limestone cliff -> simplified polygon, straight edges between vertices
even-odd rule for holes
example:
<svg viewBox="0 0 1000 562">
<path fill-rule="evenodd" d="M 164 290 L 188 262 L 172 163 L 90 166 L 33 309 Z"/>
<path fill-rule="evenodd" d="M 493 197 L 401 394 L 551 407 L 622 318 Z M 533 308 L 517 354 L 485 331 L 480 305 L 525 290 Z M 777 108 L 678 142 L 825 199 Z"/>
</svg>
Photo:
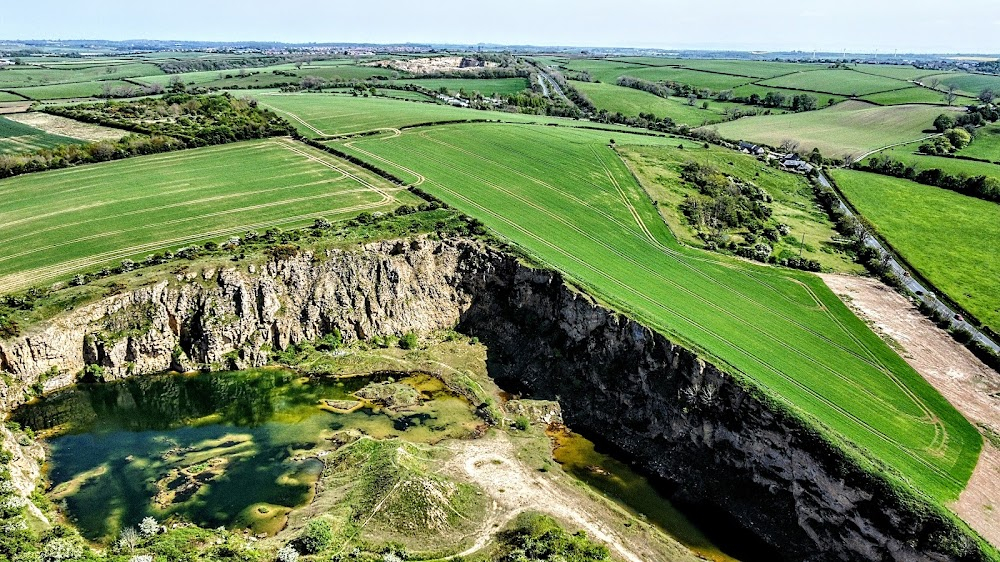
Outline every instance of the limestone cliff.
<svg viewBox="0 0 1000 562">
<path fill-rule="evenodd" d="M 109 377 L 191 368 L 235 368 L 265 364 L 269 349 L 319 337 L 337 328 L 347 340 L 458 326 L 488 344 L 490 375 L 539 399 L 558 399 L 569 426 L 598 434 L 636 458 L 644 468 L 677 484 L 679 497 L 717 506 L 745 527 L 795 560 L 981 560 L 985 558 L 965 531 L 927 510 L 918 498 L 901 497 L 882 480 L 866 472 L 793 417 L 768 404 L 733 378 L 665 337 L 608 310 L 568 287 L 557 273 L 527 268 L 515 259 L 472 242 L 453 240 L 440 242 L 421 240 L 372 244 L 353 251 L 329 251 L 321 255 L 306 254 L 257 266 L 235 266 L 164 281 L 77 309 L 15 340 L 0 342 L 0 368 L 8 374 L 0 383 L 0 397 L 7 409 L 23 400 L 25 390 L 44 376 L 46 390 L 70 383 L 86 364 L 100 365 Z"/>
</svg>

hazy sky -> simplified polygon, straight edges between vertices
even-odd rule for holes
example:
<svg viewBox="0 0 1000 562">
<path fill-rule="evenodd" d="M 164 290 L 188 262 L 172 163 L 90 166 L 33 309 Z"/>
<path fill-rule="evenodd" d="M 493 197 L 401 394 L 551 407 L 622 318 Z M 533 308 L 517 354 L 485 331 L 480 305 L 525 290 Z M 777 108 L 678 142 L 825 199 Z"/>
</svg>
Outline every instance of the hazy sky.
<svg viewBox="0 0 1000 562">
<path fill-rule="evenodd" d="M 263 40 L 293 42 L 394 42 L 484 43 L 760 50 L 812 50 L 870 52 L 968 52 L 995 53 L 1000 51 L 1000 2 L 996 0 L 779 0 L 558 0 L 241 0 L 35 0 L 5 2 L 0 11 L 0 38 L 93 39 Z"/>
</svg>

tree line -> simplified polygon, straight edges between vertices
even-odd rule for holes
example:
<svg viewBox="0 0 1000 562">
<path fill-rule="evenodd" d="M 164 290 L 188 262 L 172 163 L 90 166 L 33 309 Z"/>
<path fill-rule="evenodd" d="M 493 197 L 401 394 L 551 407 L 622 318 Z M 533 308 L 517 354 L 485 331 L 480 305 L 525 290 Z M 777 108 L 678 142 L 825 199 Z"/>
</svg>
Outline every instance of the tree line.
<svg viewBox="0 0 1000 562">
<path fill-rule="evenodd" d="M 226 95 L 209 96 L 169 95 L 159 99 L 145 99 L 133 101 L 46 108 L 50 113 L 84 121 L 134 132 L 117 141 L 104 141 L 82 144 L 68 144 L 21 154 L 0 155 L 0 179 L 33 172 L 165 152 L 176 150 L 266 137 L 287 135 L 295 132 L 292 126 L 272 112 L 258 107 L 255 102 L 236 99 Z M 149 123 L 144 120 L 155 114 L 162 120 L 164 116 L 176 116 L 172 122 Z"/>
<path fill-rule="evenodd" d="M 933 168 L 917 171 L 914 166 L 905 164 L 888 156 L 873 156 L 861 164 L 856 165 L 857 168 L 866 171 L 915 181 L 919 183 L 942 188 L 989 201 L 1000 202 L 1000 178 L 985 175 L 969 176 L 964 174 L 954 175 L 937 168 Z"/>
</svg>

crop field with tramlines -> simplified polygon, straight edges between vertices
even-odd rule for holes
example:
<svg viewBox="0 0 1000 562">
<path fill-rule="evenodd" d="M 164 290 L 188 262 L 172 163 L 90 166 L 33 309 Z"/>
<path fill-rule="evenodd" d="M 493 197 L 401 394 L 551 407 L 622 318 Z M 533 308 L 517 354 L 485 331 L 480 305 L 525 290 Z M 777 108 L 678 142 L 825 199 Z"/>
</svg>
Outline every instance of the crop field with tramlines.
<svg viewBox="0 0 1000 562">
<path fill-rule="evenodd" d="M 956 499 L 975 465 L 981 443 L 977 432 L 944 399 L 854 315 L 816 277 L 731 261 L 680 247 L 648 198 L 601 132 L 537 126 L 490 124 L 460 124 L 406 131 L 393 137 L 356 139 L 343 148 L 387 166 L 390 161 L 418 176 L 421 188 L 475 217 L 546 265 L 557 268 L 595 296 L 707 356 L 805 418 L 812 420 L 833 440 L 852 442 L 878 463 L 888 464 L 914 487 L 944 502 Z M 617 144 L 664 144 L 670 140 L 615 134 Z"/>
<path fill-rule="evenodd" d="M 7 202 L 0 208 L 0 292 L 7 292 L 63 278 L 80 271 L 115 264 L 126 258 L 138 261 L 156 252 L 211 240 L 222 241 L 250 230 L 307 225 L 320 216 L 332 220 L 352 217 L 363 211 L 391 210 L 403 202 L 417 201 L 413 196 L 370 172 L 304 145 L 284 139 L 240 143 L 137 158 L 109 163 L 33 174 L 5 180 L 0 184 L 0 198 Z"/>
</svg>

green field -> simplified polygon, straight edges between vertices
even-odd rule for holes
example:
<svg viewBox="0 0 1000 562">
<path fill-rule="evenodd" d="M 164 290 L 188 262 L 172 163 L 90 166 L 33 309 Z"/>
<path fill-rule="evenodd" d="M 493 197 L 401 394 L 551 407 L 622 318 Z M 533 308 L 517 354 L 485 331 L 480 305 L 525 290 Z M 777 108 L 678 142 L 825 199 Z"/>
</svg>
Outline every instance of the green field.
<svg viewBox="0 0 1000 562">
<path fill-rule="evenodd" d="M 637 116 L 641 113 L 651 113 L 660 118 L 669 117 L 677 123 L 696 126 L 723 121 L 723 112 L 730 107 L 739 107 L 739 104 L 707 100 L 710 108 L 702 109 L 702 100 L 698 100 L 694 106 L 688 104 L 687 100 L 677 97 L 666 99 L 647 92 L 615 85 L 602 83 L 573 82 L 572 85 L 590 99 L 598 109 L 604 109 L 611 113 L 619 112 L 626 116 Z"/>
<path fill-rule="evenodd" d="M 235 95 L 250 95 L 259 99 L 262 104 L 277 111 L 295 125 L 303 135 L 314 137 L 335 136 L 381 129 L 388 130 L 432 122 L 452 120 L 498 120 L 525 123 L 580 124 L 574 120 L 543 116 L 476 110 L 429 103 L 419 103 L 381 98 L 368 98 L 339 94 L 286 94 L 248 92 L 235 92 Z M 620 127 L 588 123 L 588 125 L 614 130 Z"/>
<path fill-rule="evenodd" d="M 399 83 L 412 84 L 435 91 L 444 86 L 451 94 L 463 89 L 468 93 L 479 92 L 485 96 L 496 94 L 504 95 L 518 93 L 528 88 L 528 82 L 525 78 L 478 79 L 468 79 L 459 78 L 455 79 L 423 79 L 401 80 Z"/>
<path fill-rule="evenodd" d="M 108 163 L 26 175 L 0 181 L 0 195 L 7 204 L 0 209 L 0 292 L 37 285 L 103 265 L 115 265 L 124 258 L 138 261 L 153 253 L 210 240 L 225 241 L 229 236 L 276 226 L 287 227 L 307 225 L 320 215 L 331 220 L 352 217 L 362 210 L 392 210 L 400 201 L 415 202 L 415 198 L 374 174 L 294 141 L 280 139 L 248 142 L 141 157 Z"/>
<path fill-rule="evenodd" d="M 792 114 L 749 117 L 717 125 L 718 131 L 724 138 L 741 139 L 777 146 L 787 139 L 794 139 L 800 143 L 800 149 L 807 151 L 815 147 L 825 156 L 838 158 L 848 154 L 858 156 L 873 150 L 897 143 L 916 140 L 925 137 L 934 120 L 943 111 L 940 107 L 917 105 L 877 106 L 857 101 L 847 101 L 822 110 Z"/>
<path fill-rule="evenodd" d="M 79 66 L 50 68 L 37 66 L 18 66 L 0 71 L 0 89 L 13 89 L 25 87 L 53 84 L 86 83 L 104 80 L 116 80 L 154 74 L 162 74 L 157 66 L 146 63 L 132 63 L 120 64 L 98 60 L 90 61 L 89 66 Z"/>
<path fill-rule="evenodd" d="M 1000 165 L 989 162 L 984 162 L 939 156 L 927 155 L 916 152 L 920 143 L 915 143 L 892 148 L 888 150 L 879 152 L 878 155 L 886 156 L 904 163 L 909 166 L 913 166 L 918 172 L 927 169 L 938 168 L 951 175 L 959 175 L 976 176 L 983 175 L 1000 177 Z"/>
<path fill-rule="evenodd" d="M 0 116 L 0 154 L 11 154 L 28 152 L 44 148 L 49 148 L 63 144 L 74 144 L 82 142 L 76 139 L 49 134 L 41 130 Z"/>
<path fill-rule="evenodd" d="M 844 96 L 811 92 L 806 92 L 756 85 L 758 84 L 749 84 L 734 88 L 732 91 L 735 96 L 747 98 L 755 93 L 763 99 L 770 92 L 774 92 L 784 94 L 788 100 L 797 95 L 805 94 L 816 97 L 819 109 L 845 100 Z"/>
<path fill-rule="evenodd" d="M 802 90 L 808 90 L 848 96 L 861 96 L 878 92 L 909 87 L 909 83 L 896 79 L 878 76 L 874 76 L 851 70 L 839 69 L 823 69 L 791 74 L 760 82 L 759 85 Z"/>
<path fill-rule="evenodd" d="M 618 62 L 605 60 L 595 60 L 586 59 L 572 61 L 564 66 L 573 71 L 588 71 L 594 79 L 606 83 L 614 84 L 620 76 L 630 76 L 652 81 L 671 81 L 690 85 L 700 88 L 706 88 L 716 91 L 732 88 L 753 81 L 754 78 L 735 76 L 692 70 L 670 66 L 651 66 Z"/>
<path fill-rule="evenodd" d="M 946 105 L 943 93 L 926 88 L 915 86 L 907 88 L 875 94 L 867 95 L 860 99 L 883 105 L 893 105 L 917 103 L 929 104 Z"/>
<path fill-rule="evenodd" d="M 86 98 L 97 97 L 103 92 L 105 84 L 113 88 L 128 87 L 139 89 L 136 85 L 121 81 L 111 81 L 103 82 L 88 82 L 57 84 L 33 87 L 17 88 L 15 92 L 35 100 L 51 100 L 73 98 Z"/>
<path fill-rule="evenodd" d="M 978 129 L 976 137 L 973 142 L 963 149 L 956 153 L 965 156 L 989 160 L 995 162 L 1000 161 L 1000 124 L 992 124 Z"/>
<path fill-rule="evenodd" d="M 738 75 L 760 79 L 766 79 L 786 74 L 808 70 L 824 68 L 826 65 L 805 63 L 777 62 L 741 60 L 693 60 L 685 59 L 677 62 L 685 68 Z"/>
<path fill-rule="evenodd" d="M 836 170 L 833 177 L 853 206 L 869 219 L 882 237 L 886 240 L 929 281 L 981 321 L 995 330 L 1000 330 L 1000 260 L 996 260 L 995 240 L 1000 239 L 1000 205 L 915 182 L 857 171 Z"/>
<path fill-rule="evenodd" d="M 941 84 L 938 88 L 943 89 L 949 86 L 955 86 L 961 92 L 973 97 L 978 95 L 984 89 L 990 88 L 996 91 L 1000 91 L 1000 76 L 963 73 L 948 73 L 946 74 L 935 74 L 921 79 L 922 83 L 927 84 L 934 79 L 939 79 Z"/>
<path fill-rule="evenodd" d="M 785 251 L 819 261 L 824 269 L 840 272 L 863 273 L 864 269 L 854 261 L 834 239 L 840 238 L 824 210 L 816 205 L 811 184 L 805 177 L 774 169 L 752 156 L 713 146 L 706 148 L 699 144 L 687 141 L 682 149 L 672 146 L 622 146 L 618 151 L 657 205 L 660 214 L 678 240 L 689 246 L 700 248 L 705 246 L 705 242 L 685 218 L 681 206 L 685 199 L 698 193 L 697 187 L 680 179 L 683 164 L 694 161 L 742 178 L 752 178 L 754 184 L 766 191 L 773 199 L 769 205 L 773 210 L 773 219 L 790 227 L 789 235 L 772 244 L 776 256 Z"/>
<path fill-rule="evenodd" d="M 0 102 L 11 102 L 24 101 L 24 98 L 20 96 L 7 92 L 0 92 Z"/>
<path fill-rule="evenodd" d="M 607 133 L 579 129 L 497 124 L 456 124 L 416 130 L 381 139 L 366 137 L 349 144 L 422 175 L 421 187 L 466 213 L 474 216 L 542 262 L 558 269 L 598 298 L 700 352 L 731 373 L 744 377 L 789 409 L 810 420 L 835 441 L 848 440 L 869 455 L 903 476 L 915 488 L 942 502 L 956 499 L 977 461 L 981 440 L 976 430 L 814 276 L 746 264 L 680 247 L 635 179 L 607 143 Z M 615 133 L 618 145 L 677 143 L 676 139 L 659 139 Z"/>
<path fill-rule="evenodd" d="M 909 65 L 875 64 L 859 64 L 852 67 L 855 71 L 902 80 L 913 80 L 936 73 L 933 70 L 919 69 Z"/>
</svg>

